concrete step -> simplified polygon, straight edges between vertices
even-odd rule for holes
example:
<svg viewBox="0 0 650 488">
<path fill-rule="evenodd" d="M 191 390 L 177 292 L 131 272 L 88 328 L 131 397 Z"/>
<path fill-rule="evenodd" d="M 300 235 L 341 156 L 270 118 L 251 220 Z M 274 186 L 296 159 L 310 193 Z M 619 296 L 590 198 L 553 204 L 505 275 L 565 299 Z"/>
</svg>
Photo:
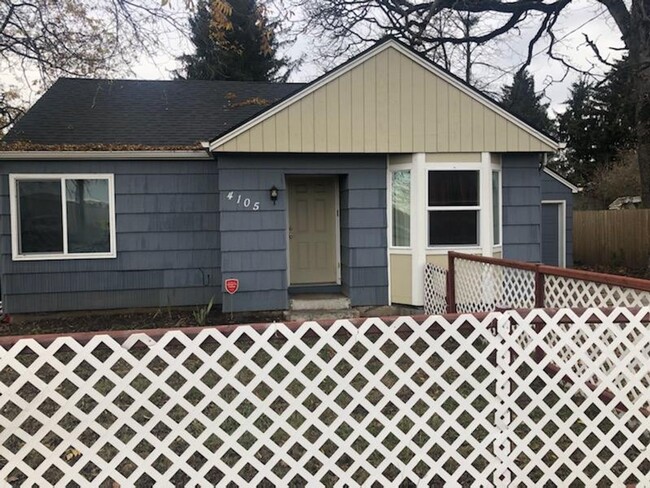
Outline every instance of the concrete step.
<svg viewBox="0 0 650 488">
<path fill-rule="evenodd" d="M 290 311 L 305 311 L 328 310 L 336 311 L 341 310 L 350 309 L 351 304 L 349 298 L 339 294 L 301 294 L 291 296 L 290 301 Z"/>
<path fill-rule="evenodd" d="M 327 320 L 348 319 L 357 318 L 361 315 L 357 309 L 347 309 L 331 310 L 329 309 L 325 310 L 321 309 L 307 310 L 291 310 L 283 312 L 287 321 L 299 321 L 297 322 Z"/>
</svg>

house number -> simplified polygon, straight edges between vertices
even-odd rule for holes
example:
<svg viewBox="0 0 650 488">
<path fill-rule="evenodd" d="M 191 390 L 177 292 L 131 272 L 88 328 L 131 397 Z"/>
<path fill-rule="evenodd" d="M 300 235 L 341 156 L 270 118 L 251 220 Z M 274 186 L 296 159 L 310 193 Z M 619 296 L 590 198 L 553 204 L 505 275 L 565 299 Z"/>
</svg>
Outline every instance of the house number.
<svg viewBox="0 0 650 488">
<path fill-rule="evenodd" d="M 260 207 L 260 202 L 258 201 L 252 202 L 250 198 L 243 196 L 240 194 L 236 194 L 231 190 L 227 195 L 227 199 L 231 201 L 235 199 L 238 206 L 241 205 L 246 209 L 250 208 L 254 211 L 258 211 Z"/>
</svg>

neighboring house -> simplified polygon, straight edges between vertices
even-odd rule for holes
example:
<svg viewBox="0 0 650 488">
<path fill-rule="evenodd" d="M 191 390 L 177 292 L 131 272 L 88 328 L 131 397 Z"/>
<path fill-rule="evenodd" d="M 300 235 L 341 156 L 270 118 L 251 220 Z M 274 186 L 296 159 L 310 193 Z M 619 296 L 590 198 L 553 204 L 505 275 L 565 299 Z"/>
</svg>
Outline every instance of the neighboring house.
<svg viewBox="0 0 650 488">
<path fill-rule="evenodd" d="M 542 175 L 542 224 L 541 228 L 542 248 L 542 256 L 541 261 L 545 264 L 564 267 L 573 265 L 573 195 L 582 190 L 548 168 L 544 168 Z"/>
<path fill-rule="evenodd" d="M 207 303 L 213 295 L 224 311 L 287 309 L 291 292 L 333 292 L 345 294 L 353 305 L 422 304 L 426 261 L 445 266 L 448 249 L 535 262 L 542 260 L 542 200 L 557 198 L 545 192 L 546 173 L 540 171 L 546 154 L 558 150 L 558 143 L 506 111 L 495 102 L 396 41 L 389 38 L 307 85 L 239 82 L 59 80 L 8 133 L 1 156 L 0 270 L 5 310 L 13 313 L 61 310 L 193 305 Z M 239 278 L 239 292 L 229 296 L 221 285 L 226 278 Z M 569 243 L 571 228 L 564 224 Z"/>
</svg>

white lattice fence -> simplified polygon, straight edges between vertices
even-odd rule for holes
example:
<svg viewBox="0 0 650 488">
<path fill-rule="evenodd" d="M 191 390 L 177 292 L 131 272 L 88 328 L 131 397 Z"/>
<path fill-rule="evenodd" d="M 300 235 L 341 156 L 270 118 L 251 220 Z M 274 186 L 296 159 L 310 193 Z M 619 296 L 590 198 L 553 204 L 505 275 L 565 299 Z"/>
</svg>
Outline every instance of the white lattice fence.
<svg viewBox="0 0 650 488">
<path fill-rule="evenodd" d="M 425 266 L 425 287 L 424 310 L 425 314 L 438 315 L 443 314 L 447 312 L 447 270 L 427 262 Z"/>
<path fill-rule="evenodd" d="M 209 328 L 192 338 L 181 332 L 170 332 L 155 340 L 139 333 L 122 345 L 104 334 L 83 345 L 65 337 L 44 348 L 36 340 L 22 340 L 0 356 L 0 372 L 5 391 L 0 402 L 0 479 L 61 486 L 74 482 L 81 485 L 168 486 L 258 485 L 295 486 L 344 483 L 389 485 L 424 479 L 437 483 L 490 483 L 496 464 L 492 450 L 495 371 L 488 360 L 491 319 L 461 318 L 451 324 L 441 317 L 432 317 L 422 324 L 405 317 L 389 325 L 378 319 L 369 319 L 359 326 L 343 319 L 327 329 L 311 321 L 294 331 L 275 323 L 260 333 L 244 325 L 228 336 Z"/>
<path fill-rule="evenodd" d="M 500 308 L 532 308 L 535 303 L 535 273 L 532 271 L 482 262 L 455 258 L 455 298 L 457 311 L 461 313 L 488 312 Z"/>
<path fill-rule="evenodd" d="M 549 274 L 544 274 L 544 307 L 549 308 L 564 308 L 569 307 L 573 308 L 608 307 L 637 307 L 650 306 L 650 292 L 600 282 L 584 280 Z"/>
<path fill-rule="evenodd" d="M 500 384 L 507 392 L 504 396 L 507 409 L 507 437 L 503 445 L 507 452 L 507 474 L 513 486 L 552 486 L 650 486 L 650 410 L 650 327 L 648 321 L 649 307 L 636 312 L 621 308 L 608 313 L 593 308 L 580 316 L 570 310 L 561 310 L 550 317 L 544 310 L 536 310 L 525 316 L 509 312 L 500 323 L 500 336 L 506 348 L 501 348 L 498 361 L 508 382 Z M 545 324 L 538 334 L 531 325 L 537 318 Z"/>
<path fill-rule="evenodd" d="M 172 486 L 280 486 L 347 485 L 506 486 L 509 476 L 520 485 L 541 486 L 545 479 L 557 484 L 593 486 L 603 476 L 613 484 L 646 482 L 650 468 L 648 415 L 643 409 L 648 398 L 649 330 L 641 315 L 628 314 L 613 337 L 605 335 L 622 310 L 593 323 L 593 310 L 578 317 L 565 311 L 551 318 L 539 311 L 523 317 L 513 312 L 454 318 L 430 317 L 421 323 L 407 317 L 388 323 L 377 318 L 355 323 L 343 319 L 327 327 L 310 321 L 293 330 L 279 323 L 261 327 L 168 332 L 161 335 L 132 334 L 124 342 L 101 334 L 82 344 L 71 337 L 60 337 L 48 346 L 27 338 L 0 352 L 0 480 L 23 486 Z M 585 349 L 597 347 L 603 359 L 596 363 Z M 585 329 L 581 344 L 573 343 L 576 331 Z M 616 397 L 616 403 L 601 400 L 603 391 Z M 546 325 L 538 335 L 532 323 L 540 320 Z M 535 363 L 540 347 L 545 353 L 541 367 Z M 574 354 L 558 354 L 563 347 Z M 589 389 L 597 378 L 596 392 Z M 548 373 L 552 366 L 561 372 Z"/>
</svg>

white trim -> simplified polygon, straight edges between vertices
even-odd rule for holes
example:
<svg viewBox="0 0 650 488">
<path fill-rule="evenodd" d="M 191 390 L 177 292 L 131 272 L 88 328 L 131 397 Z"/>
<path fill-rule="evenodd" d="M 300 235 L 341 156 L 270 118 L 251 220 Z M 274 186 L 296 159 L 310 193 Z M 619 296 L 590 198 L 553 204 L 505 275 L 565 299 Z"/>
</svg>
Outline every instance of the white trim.
<svg viewBox="0 0 650 488">
<path fill-rule="evenodd" d="M 542 200 L 540 204 L 554 205 L 558 205 L 558 267 L 566 267 L 566 242 L 567 238 L 566 223 L 566 200 Z M 543 235 L 542 237 L 542 244 L 543 242 Z"/>
<path fill-rule="evenodd" d="M 53 173 L 49 174 L 9 174 L 10 219 L 11 225 L 12 261 L 21 261 L 67 260 L 74 259 L 105 259 L 116 258 L 117 254 L 116 245 L 115 193 L 114 186 L 114 175 L 102 173 L 69 174 L 64 173 Z M 61 182 L 61 196 L 63 235 L 63 253 L 25 254 L 20 254 L 18 213 L 19 209 L 18 196 L 16 190 L 16 182 L 27 180 L 48 180 Z M 65 181 L 71 179 L 104 179 L 108 181 L 109 212 L 109 221 L 110 231 L 109 236 L 111 250 L 107 253 L 68 253 L 67 207 L 66 202 Z"/>
<path fill-rule="evenodd" d="M 412 215 L 411 224 L 412 267 L 411 271 L 412 297 L 412 305 L 417 306 L 424 306 L 424 275 L 426 264 L 426 245 L 428 242 L 427 229 L 428 213 L 426 209 L 427 199 L 427 166 L 425 153 L 417 153 L 412 155 L 412 161 L 411 180 L 412 184 L 411 203 L 411 211 Z"/>
<path fill-rule="evenodd" d="M 334 188 L 335 196 L 335 217 L 336 251 L 336 281 L 337 285 L 341 285 L 341 239 L 340 216 L 340 199 L 339 176 L 334 176 L 335 184 L 335 190 Z"/>
<path fill-rule="evenodd" d="M 479 244 L 482 250 L 482 255 L 492 257 L 493 235 L 493 219 L 492 210 L 493 206 L 492 183 L 492 166 L 491 157 L 489 152 L 481 152 L 481 167 L 479 177 L 479 203 L 482 210 L 478 211 L 480 220 L 479 227 L 479 237 L 478 235 Z"/>
<path fill-rule="evenodd" d="M 260 114 L 242 125 L 210 143 L 210 150 L 214 151 L 219 147 L 301 99 L 307 96 L 333 80 L 350 71 L 361 64 L 385 50 L 393 48 L 424 68 L 453 86 L 468 96 L 492 110 L 531 135 L 555 150 L 559 150 L 559 143 L 529 126 L 495 103 L 477 93 L 451 75 L 417 55 L 394 40 L 389 40 L 370 49 L 356 59 L 344 66 L 335 69 L 304 89 Z"/>
<path fill-rule="evenodd" d="M 582 191 L 583 189 L 571 183 L 567 180 L 547 167 L 544 167 L 543 171 L 549 176 L 570 189 L 574 194 Z"/>
<path fill-rule="evenodd" d="M 502 178 L 503 172 L 500 165 L 494 165 L 493 163 L 491 170 L 490 178 L 492 177 L 492 173 L 496 172 L 498 175 L 499 203 L 498 201 L 499 223 L 498 231 L 499 233 L 499 243 L 494 243 L 494 235 L 492 235 L 492 244 L 493 248 L 501 248 L 503 241 L 503 187 Z M 494 227 L 494 217 L 495 216 L 491 215 L 492 223 L 492 230 Z M 494 198 L 494 194 L 492 194 L 492 198 Z"/>
<path fill-rule="evenodd" d="M 197 159 L 213 159 L 211 155 L 205 150 L 174 151 L 160 151 L 144 150 L 142 151 L 0 151 L 0 160 L 97 160 L 156 160 Z"/>
<path fill-rule="evenodd" d="M 390 247 L 392 232 L 392 222 L 391 217 L 392 211 L 391 204 L 392 192 L 390 188 L 391 183 L 390 164 L 390 158 L 389 154 L 386 154 L 385 159 L 386 163 L 387 201 L 386 209 L 387 235 L 386 258 L 387 256 L 387 280 L 388 284 L 387 288 L 388 298 L 388 306 L 392 305 L 391 268 L 391 254 Z"/>
</svg>

